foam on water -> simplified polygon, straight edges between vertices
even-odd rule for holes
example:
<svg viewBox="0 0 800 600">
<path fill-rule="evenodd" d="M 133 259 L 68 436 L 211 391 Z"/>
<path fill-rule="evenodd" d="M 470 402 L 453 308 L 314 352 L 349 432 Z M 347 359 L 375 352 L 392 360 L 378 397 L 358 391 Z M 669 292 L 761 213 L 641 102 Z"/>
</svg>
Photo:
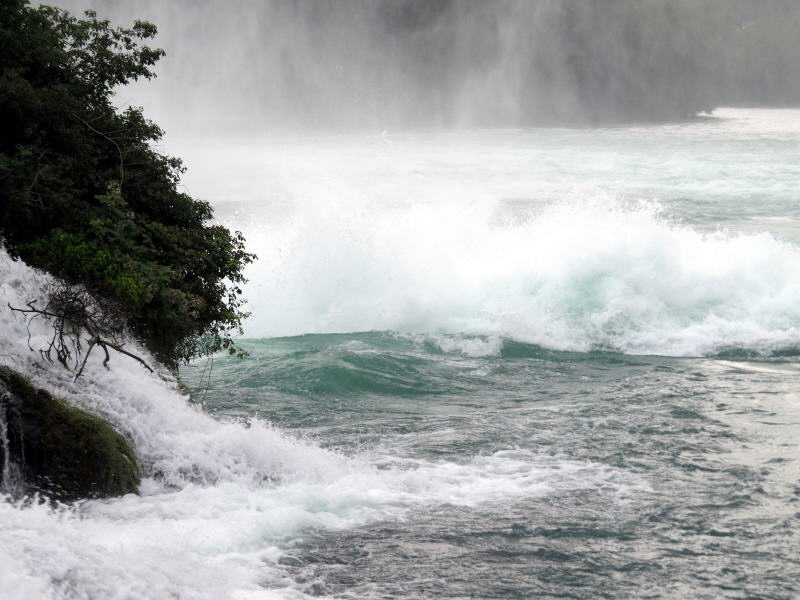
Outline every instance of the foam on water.
<svg viewBox="0 0 800 600">
<path fill-rule="evenodd" d="M 246 291 L 253 317 L 245 326 L 248 338 L 374 330 L 429 334 L 470 334 L 466 354 L 492 351 L 474 345 L 475 334 L 530 342 L 554 349 L 585 351 L 600 348 L 624 352 L 683 356 L 714 354 L 734 347 L 768 353 L 800 343 L 800 309 L 794 299 L 800 289 L 796 186 L 800 161 L 800 110 L 721 109 L 718 118 L 657 126 L 591 130 L 543 129 L 523 131 L 412 132 L 375 135 L 340 134 L 177 142 L 172 147 L 190 163 L 186 184 L 213 200 L 224 223 L 243 231 L 260 260 L 248 271 L 251 281 Z"/>
<path fill-rule="evenodd" d="M 593 198 L 567 200 L 508 216 L 497 203 L 452 199 L 376 207 L 372 210 L 346 210 L 339 204 L 315 204 L 308 211 L 299 208 L 289 227 L 292 235 L 250 232 L 262 260 L 251 272 L 253 290 L 269 290 L 269 296 L 252 292 L 254 317 L 246 327 L 250 337 L 378 330 L 418 333 L 468 333 L 504 337 L 561 350 L 608 349 L 627 353 L 684 356 L 713 354 L 732 347 L 766 352 L 800 345 L 800 250 L 766 233 L 700 232 L 664 217 L 658 203 L 627 203 L 597 191 Z M 484 354 L 492 348 L 477 348 L 472 338 L 464 352 Z"/>
<path fill-rule="evenodd" d="M 530 149 L 531 136 L 513 133 L 514 144 L 505 145 L 503 132 L 466 137 L 469 150 L 392 143 L 391 136 L 377 139 L 381 153 L 314 139 L 295 146 L 210 148 L 208 181 L 189 181 L 191 190 L 215 201 L 227 223 L 242 228 L 261 260 L 251 269 L 249 337 L 388 329 L 449 351 L 477 357 L 501 353 L 504 338 L 567 350 L 613 349 L 624 352 L 681 355 L 711 354 L 733 347 L 769 352 L 800 345 L 800 250 L 768 233 L 732 232 L 682 222 L 642 191 L 679 187 L 678 193 L 698 194 L 701 213 L 706 199 L 759 197 L 756 188 L 763 183 L 781 208 L 795 201 L 797 131 L 782 125 L 765 133 L 759 121 L 738 138 L 719 145 L 714 136 L 731 125 L 703 124 L 693 138 L 694 125 L 667 127 L 640 143 L 650 128 L 623 132 L 536 132 L 545 142 Z M 496 445 L 485 455 L 436 460 L 395 456 L 389 447 L 347 457 L 256 420 L 246 423 L 217 421 L 187 401 L 168 372 L 148 373 L 128 357 L 113 356 L 108 372 L 95 355 L 81 380 L 29 350 L 27 324 L 7 309 L 40 296 L 44 277 L 0 254 L 0 362 L 31 375 L 37 384 L 108 419 L 133 441 L 145 473 L 141 495 L 61 507 L 0 501 L 0 597 L 12 599 L 137 599 L 303 598 L 305 591 L 279 560 L 311 531 L 345 529 L 454 505 L 469 507 L 488 502 L 507 503 L 560 491 L 596 492 L 624 504 L 648 492 L 648 484 L 623 469 Z M 38 320 L 30 326 L 31 346 L 41 348 L 51 330 Z M 228 191 L 246 197 L 254 186 L 264 188 L 254 201 L 220 206 Z M 693 144 L 722 151 L 703 163 L 692 152 Z M 178 152 L 197 168 L 205 168 L 190 149 Z M 749 157 L 742 179 L 733 177 L 742 157 Z M 760 139 L 775 161 L 751 149 Z"/>
<path fill-rule="evenodd" d="M 59 365 L 49 364 L 27 348 L 28 324 L 5 308 L 0 310 L 0 362 L 33 376 L 36 383 L 76 404 L 105 416 L 134 442 L 145 473 L 141 495 L 55 507 L 32 500 L 22 503 L 0 502 L 0 597 L 11 599 L 198 598 L 296 598 L 307 597 L 278 561 L 308 530 L 352 528 L 378 520 L 399 518 L 442 505 L 474 506 L 487 502 L 508 502 L 558 491 L 594 490 L 615 495 L 618 502 L 626 502 L 649 487 L 631 474 L 602 465 L 525 451 L 503 450 L 484 456 L 466 457 L 460 462 L 396 459 L 389 455 L 347 457 L 291 437 L 257 419 L 246 424 L 215 421 L 178 393 L 175 382 L 167 373 L 150 374 L 125 356 L 114 356 L 107 371 L 97 356 L 78 383 Z M 0 258 L 0 302 L 17 306 L 40 295 L 45 277 L 2 254 Z M 48 323 L 35 321 L 30 324 L 30 344 L 36 349 L 48 338 Z"/>
</svg>

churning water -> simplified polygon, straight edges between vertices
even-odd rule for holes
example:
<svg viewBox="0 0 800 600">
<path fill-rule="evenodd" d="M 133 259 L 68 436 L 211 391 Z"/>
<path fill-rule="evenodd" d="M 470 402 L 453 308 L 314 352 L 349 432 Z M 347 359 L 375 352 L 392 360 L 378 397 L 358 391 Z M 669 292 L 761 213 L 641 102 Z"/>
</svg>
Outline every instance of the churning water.
<svg viewBox="0 0 800 600">
<path fill-rule="evenodd" d="M 244 231 L 260 261 L 251 268 L 244 362 L 223 357 L 190 365 L 181 373 L 199 402 L 190 406 L 167 374 L 150 375 L 124 357 L 114 357 L 109 373 L 97 362 L 80 383 L 28 351 L 26 325 L 3 309 L 0 361 L 31 373 L 39 384 L 110 419 L 135 443 L 146 473 L 141 495 L 55 507 L 31 502 L 0 504 L 0 597 L 10 599 L 515 598 L 795 598 L 800 580 L 800 361 L 800 110 L 720 110 L 714 118 L 666 125 L 619 128 L 394 133 L 169 140 L 168 150 L 186 158 L 188 191 L 213 203 L 222 222 Z M 2 306 L 31 299 L 43 277 L 0 256 Z M 32 326 L 32 344 L 48 332 L 41 324 Z"/>
</svg>

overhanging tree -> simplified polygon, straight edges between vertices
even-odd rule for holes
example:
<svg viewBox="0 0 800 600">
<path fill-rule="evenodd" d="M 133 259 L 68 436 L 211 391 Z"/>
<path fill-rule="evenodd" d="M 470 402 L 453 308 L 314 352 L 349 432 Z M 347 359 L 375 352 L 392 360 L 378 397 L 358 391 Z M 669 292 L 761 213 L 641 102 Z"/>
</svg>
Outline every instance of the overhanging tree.
<svg viewBox="0 0 800 600">
<path fill-rule="evenodd" d="M 242 235 L 212 222 L 211 206 L 177 190 L 183 167 L 179 159 L 159 154 L 152 146 L 162 138 L 162 129 L 144 117 L 140 108 L 117 109 L 113 103 L 114 88 L 142 77 L 153 78 L 152 67 L 165 53 L 143 44 L 157 34 L 154 24 L 138 21 L 129 28 L 114 27 L 90 11 L 81 20 L 56 7 L 30 7 L 27 0 L 6 0 L 0 4 L 0 236 L 10 254 L 57 277 L 65 283 L 40 303 L 55 311 L 59 306 L 73 316 L 66 329 L 78 337 L 86 333 L 86 318 L 99 308 L 119 318 L 105 320 L 109 329 L 99 334 L 116 340 L 125 328 L 142 340 L 160 360 L 172 368 L 194 357 L 222 350 L 238 353 L 232 336 L 241 330 L 243 268 L 256 257 L 246 252 Z M 95 298 L 82 314 L 74 299 L 89 297 Z"/>
</svg>

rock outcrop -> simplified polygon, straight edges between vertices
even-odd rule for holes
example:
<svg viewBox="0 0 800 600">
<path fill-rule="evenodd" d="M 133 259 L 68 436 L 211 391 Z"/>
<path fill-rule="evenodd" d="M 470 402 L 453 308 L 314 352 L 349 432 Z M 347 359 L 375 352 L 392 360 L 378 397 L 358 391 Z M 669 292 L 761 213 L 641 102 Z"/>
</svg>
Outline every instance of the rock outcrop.
<svg viewBox="0 0 800 600">
<path fill-rule="evenodd" d="M 54 500 L 64 501 L 115 496 L 136 492 L 140 481 L 138 462 L 130 444 L 104 420 L 72 406 L 44 390 L 37 388 L 25 377 L 10 369 L 0 366 L 0 466 L 2 470 L 0 488 L 4 492 L 16 496 L 38 492 Z"/>
</svg>

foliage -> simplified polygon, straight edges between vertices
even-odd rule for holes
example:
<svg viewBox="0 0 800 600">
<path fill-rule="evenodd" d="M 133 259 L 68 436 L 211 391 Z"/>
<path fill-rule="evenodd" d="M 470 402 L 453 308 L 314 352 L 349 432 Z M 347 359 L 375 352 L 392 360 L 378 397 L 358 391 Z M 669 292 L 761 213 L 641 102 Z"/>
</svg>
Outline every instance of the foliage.
<svg viewBox="0 0 800 600">
<path fill-rule="evenodd" d="M 102 306 L 112 307 L 134 334 L 140 337 L 159 359 L 172 367 L 193 357 L 225 349 L 234 354 L 239 352 L 232 339 L 246 314 L 242 309 L 243 268 L 256 257 L 245 251 L 243 236 L 213 223 L 210 204 L 192 198 L 178 189 L 183 168 L 179 159 L 161 155 L 154 147 L 163 132 L 137 108 L 117 109 L 112 102 L 115 87 L 154 75 L 152 68 L 164 52 L 142 44 L 156 35 L 156 26 L 138 20 L 129 28 L 116 28 L 89 11 L 82 20 L 54 7 L 29 7 L 27 0 L 5 0 L 0 7 L 0 139 L 0 233 L 10 254 L 90 292 Z"/>
</svg>

